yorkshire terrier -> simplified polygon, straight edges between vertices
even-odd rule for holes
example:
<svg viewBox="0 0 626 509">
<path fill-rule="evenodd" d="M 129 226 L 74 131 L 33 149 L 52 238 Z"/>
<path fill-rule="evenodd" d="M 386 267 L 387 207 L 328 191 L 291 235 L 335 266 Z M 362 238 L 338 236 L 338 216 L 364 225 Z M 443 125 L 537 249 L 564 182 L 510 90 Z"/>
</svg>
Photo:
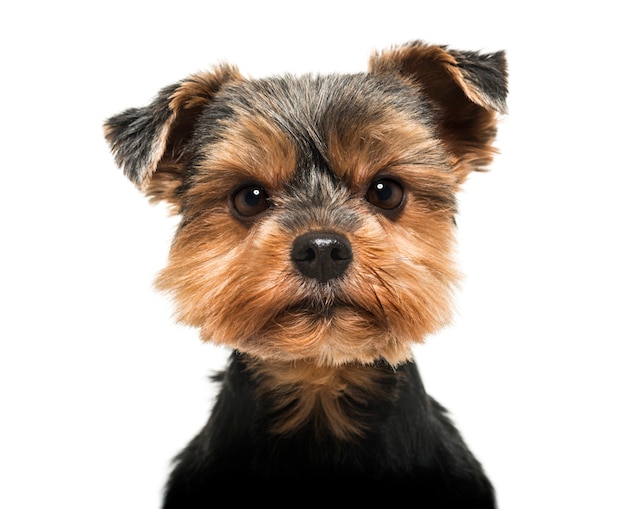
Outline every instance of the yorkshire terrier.
<svg viewBox="0 0 626 509">
<path fill-rule="evenodd" d="M 449 321 L 451 293 L 459 278 L 452 257 L 455 229 L 456 193 L 470 172 L 484 168 L 493 160 L 496 124 L 506 108 L 507 78 L 505 54 L 460 51 L 417 41 L 372 54 L 367 72 L 355 74 L 283 76 L 249 80 L 233 66 L 221 65 L 164 88 L 149 106 L 127 110 L 105 122 L 105 134 L 116 161 L 129 179 L 154 201 L 166 201 L 180 218 L 167 265 L 157 278 L 156 288 L 172 294 L 179 322 L 198 328 L 202 339 L 233 348 L 229 364 L 216 378 L 222 386 L 207 424 L 176 459 L 164 496 L 164 509 L 206 507 L 220 492 L 242 496 L 248 489 L 258 501 L 272 500 L 289 488 L 303 488 L 308 497 L 327 489 L 365 493 L 410 494 L 418 507 L 494 508 L 497 500 L 491 483 L 441 405 L 425 393 L 411 349 Z M 233 482 L 242 487 L 233 494 Z"/>
</svg>

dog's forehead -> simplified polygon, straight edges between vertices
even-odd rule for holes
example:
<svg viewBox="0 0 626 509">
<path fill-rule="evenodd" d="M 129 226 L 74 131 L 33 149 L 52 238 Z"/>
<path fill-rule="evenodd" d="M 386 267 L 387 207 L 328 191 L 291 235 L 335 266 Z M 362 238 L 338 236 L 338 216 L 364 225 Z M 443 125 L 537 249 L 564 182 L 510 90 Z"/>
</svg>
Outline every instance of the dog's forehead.
<svg viewBox="0 0 626 509">
<path fill-rule="evenodd" d="M 272 119 L 295 136 L 303 135 L 303 130 L 312 129 L 322 130 L 334 127 L 342 121 L 350 120 L 353 124 L 356 120 L 382 121 L 393 112 L 401 112 L 408 117 L 424 120 L 428 116 L 427 107 L 416 88 L 408 86 L 403 82 L 390 75 L 374 75 L 366 73 L 359 74 L 307 75 L 297 77 L 289 75 L 240 82 L 224 89 L 222 100 L 227 102 L 234 113 L 242 115 L 265 116 Z"/>
<path fill-rule="evenodd" d="M 356 186 L 363 185 L 385 168 L 397 164 L 442 165 L 441 147 L 433 132 L 429 105 L 421 96 L 418 88 L 391 76 L 362 73 L 353 75 L 301 76 L 284 76 L 238 82 L 224 88 L 207 108 L 198 128 L 198 150 L 204 154 L 207 169 L 233 171 L 276 185 L 292 180 L 298 172 L 324 169 Z"/>
</svg>

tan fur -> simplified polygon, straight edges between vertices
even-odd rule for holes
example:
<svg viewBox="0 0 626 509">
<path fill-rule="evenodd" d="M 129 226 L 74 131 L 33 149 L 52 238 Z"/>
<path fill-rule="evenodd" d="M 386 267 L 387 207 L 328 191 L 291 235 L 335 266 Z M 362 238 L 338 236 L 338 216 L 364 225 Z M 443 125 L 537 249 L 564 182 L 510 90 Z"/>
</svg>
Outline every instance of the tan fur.
<svg viewBox="0 0 626 509">
<path fill-rule="evenodd" d="M 169 264 L 157 279 L 157 287 L 173 293 L 181 321 L 200 328 L 203 339 L 230 346 L 263 358 L 285 361 L 305 359 L 320 366 L 337 365 L 353 362 L 370 363 L 381 357 L 395 365 L 411 358 L 410 345 L 444 325 L 449 320 L 450 288 L 457 281 L 451 258 L 453 221 L 451 208 L 434 209 L 417 195 L 409 193 L 402 215 L 395 221 L 387 220 L 372 211 L 358 193 L 346 202 L 362 219 L 359 226 L 350 231 L 319 214 L 315 224 L 306 225 L 303 229 L 338 231 L 347 236 L 353 246 L 354 260 L 345 279 L 329 288 L 326 296 L 297 273 L 290 259 L 290 252 L 295 232 L 284 230 L 277 218 L 271 217 L 247 229 L 228 212 L 226 194 L 238 181 L 251 178 L 277 191 L 293 169 L 292 151 L 283 137 L 263 123 L 243 122 L 236 129 L 238 151 L 232 153 L 230 138 L 214 147 L 207 159 L 206 169 L 197 178 L 188 200 L 195 219 L 181 228 L 173 243 Z M 361 162 L 348 159 L 357 141 L 339 135 L 331 140 L 331 159 L 351 188 L 360 189 L 381 169 L 387 168 L 386 174 L 399 173 L 409 189 L 423 187 L 423 181 L 440 193 L 450 192 L 454 179 L 436 142 L 428 137 L 425 130 L 411 130 L 400 122 L 396 128 L 378 124 L 359 131 L 362 138 L 376 140 L 380 147 L 371 149 L 396 159 L 376 161 L 365 154 Z M 407 143 L 432 152 L 432 166 L 415 164 L 416 154 L 399 151 Z M 386 136 L 382 142 L 379 132 L 391 132 L 395 136 Z M 333 302 L 332 309 L 325 306 L 324 298 Z"/>
<path fill-rule="evenodd" d="M 446 152 L 440 140 L 434 138 L 428 128 L 403 114 L 390 109 L 384 117 L 378 120 L 360 124 L 350 123 L 348 127 L 340 123 L 329 131 L 329 160 L 336 174 L 351 183 L 355 192 L 361 195 L 376 176 L 394 176 L 410 188 L 416 197 L 420 193 L 426 200 L 430 197 L 431 203 L 422 202 L 421 205 L 427 207 L 434 205 L 432 198 L 438 198 L 449 207 L 448 212 L 454 212 L 454 196 L 457 180 L 450 164 L 449 156 Z"/>
<path fill-rule="evenodd" d="M 258 382 L 258 392 L 260 397 L 269 399 L 277 417 L 270 431 L 283 436 L 294 432 L 313 419 L 317 433 L 329 432 L 339 439 L 346 440 L 363 435 L 367 430 L 368 415 L 362 411 L 357 410 L 357 406 L 364 407 L 366 402 L 378 399 L 393 399 L 395 395 L 392 389 L 385 389 L 384 378 L 390 376 L 390 372 L 374 366 L 365 369 L 360 365 L 349 364 L 338 367 L 320 367 L 304 361 L 285 362 L 277 361 L 261 361 L 249 358 L 248 368 Z"/>
<path fill-rule="evenodd" d="M 209 199 L 218 199 L 225 207 L 229 195 L 241 182 L 252 181 L 262 184 L 269 191 L 279 190 L 284 183 L 289 181 L 295 172 L 296 166 L 295 152 L 293 146 L 282 132 L 262 119 L 254 119 L 246 118 L 225 130 L 223 139 L 214 146 L 210 147 L 199 166 L 198 172 L 193 179 L 193 185 L 186 197 L 187 215 L 193 215 L 206 208 Z"/>
</svg>

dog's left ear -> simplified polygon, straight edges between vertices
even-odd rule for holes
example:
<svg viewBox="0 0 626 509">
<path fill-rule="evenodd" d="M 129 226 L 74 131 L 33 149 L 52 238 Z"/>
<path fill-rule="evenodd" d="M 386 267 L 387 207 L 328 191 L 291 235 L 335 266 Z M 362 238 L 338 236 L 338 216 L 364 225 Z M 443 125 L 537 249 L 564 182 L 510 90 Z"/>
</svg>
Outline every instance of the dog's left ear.
<svg viewBox="0 0 626 509">
<path fill-rule="evenodd" d="M 180 199 L 177 192 L 182 183 L 189 158 L 189 145 L 198 118 L 203 110 L 226 83 L 243 79 L 236 68 L 225 64 L 210 71 L 193 75 L 182 81 L 162 89 L 150 105 L 140 108 L 131 108 L 107 120 L 104 125 L 104 132 L 117 164 L 121 167 L 128 178 L 154 201 L 165 200 L 178 209 Z"/>
<path fill-rule="evenodd" d="M 451 50 L 444 46 L 430 45 L 417 41 L 390 50 L 374 54 L 371 58 L 369 68 L 371 73 L 391 73 L 402 76 L 426 95 L 434 109 L 440 135 L 453 156 L 453 166 L 460 184 L 472 170 L 479 170 L 490 163 L 496 151 L 491 145 L 496 133 L 497 113 L 506 113 L 507 80 L 507 68 L 504 52 L 485 54 L 475 52 Z"/>
</svg>

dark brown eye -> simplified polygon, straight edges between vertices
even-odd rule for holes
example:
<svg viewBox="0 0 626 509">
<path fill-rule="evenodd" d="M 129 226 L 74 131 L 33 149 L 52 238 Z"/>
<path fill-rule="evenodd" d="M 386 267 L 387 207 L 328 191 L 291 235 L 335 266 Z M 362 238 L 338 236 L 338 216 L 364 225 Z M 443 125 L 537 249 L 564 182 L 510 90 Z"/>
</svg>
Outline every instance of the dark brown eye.
<svg viewBox="0 0 626 509">
<path fill-rule="evenodd" d="M 404 198 L 404 189 L 399 183 L 394 180 L 386 178 L 382 178 L 373 182 L 372 183 L 367 191 L 366 198 L 372 205 L 385 210 L 392 210 L 402 205 Z"/>
<path fill-rule="evenodd" d="M 232 207 L 237 214 L 246 218 L 250 218 L 259 214 L 266 210 L 269 206 L 269 199 L 267 193 L 261 186 L 255 185 L 248 185 L 248 186 L 241 188 L 234 193 L 232 199 Z"/>
</svg>

